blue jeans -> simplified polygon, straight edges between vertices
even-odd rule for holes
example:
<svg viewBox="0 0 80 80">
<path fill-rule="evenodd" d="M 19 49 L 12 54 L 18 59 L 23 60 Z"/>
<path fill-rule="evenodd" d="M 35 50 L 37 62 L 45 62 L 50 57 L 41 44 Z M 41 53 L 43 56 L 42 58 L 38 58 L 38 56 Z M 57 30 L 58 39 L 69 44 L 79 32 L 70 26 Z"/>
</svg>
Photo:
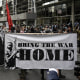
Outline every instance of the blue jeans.
<svg viewBox="0 0 80 80">
<path fill-rule="evenodd" d="M 48 80 L 59 80 L 59 78 L 57 72 L 53 71 L 48 71 L 47 74 Z"/>
</svg>

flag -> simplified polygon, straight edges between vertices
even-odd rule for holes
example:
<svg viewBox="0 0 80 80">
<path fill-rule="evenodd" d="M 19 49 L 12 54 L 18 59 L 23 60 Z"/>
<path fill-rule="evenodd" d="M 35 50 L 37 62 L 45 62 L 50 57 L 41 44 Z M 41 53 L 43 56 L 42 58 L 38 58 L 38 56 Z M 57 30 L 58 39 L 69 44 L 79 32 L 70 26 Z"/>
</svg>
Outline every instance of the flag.
<svg viewBox="0 0 80 80">
<path fill-rule="evenodd" d="M 11 30 L 11 28 L 13 25 L 12 20 L 10 15 L 8 6 L 7 1 L 7 0 L 6 1 L 6 7 L 7 15 L 7 19 L 9 27 L 9 30 Z"/>
</svg>

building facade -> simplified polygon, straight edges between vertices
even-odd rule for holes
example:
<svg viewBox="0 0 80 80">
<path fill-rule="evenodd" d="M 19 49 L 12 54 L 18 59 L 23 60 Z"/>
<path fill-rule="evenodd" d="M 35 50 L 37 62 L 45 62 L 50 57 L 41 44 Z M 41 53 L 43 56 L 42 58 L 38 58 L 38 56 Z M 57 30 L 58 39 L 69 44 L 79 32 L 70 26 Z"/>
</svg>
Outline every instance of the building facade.
<svg viewBox="0 0 80 80">
<path fill-rule="evenodd" d="M 61 25 L 63 23 L 67 23 L 71 21 L 73 25 L 75 21 L 79 21 L 80 17 L 80 5 L 79 7 L 80 1 L 78 0 L 8 0 L 8 4 L 10 11 L 11 16 L 14 24 L 19 24 L 19 26 L 22 22 L 23 23 L 27 25 L 34 25 L 32 24 L 38 25 L 42 24 L 47 25 L 52 24 L 56 24 L 56 23 Z M 6 5 L 6 0 L 3 0 L 3 12 L 4 12 L 3 16 L 0 20 L 0 21 L 4 21 L 5 22 L 6 20 L 6 16 L 5 18 L 6 14 L 6 8 L 5 3 Z M 37 18 L 36 16 L 37 14 Z"/>
<path fill-rule="evenodd" d="M 58 23 L 56 24 L 62 25 L 62 23 L 67 23 L 72 22 L 72 25 L 74 25 L 74 22 L 77 21 L 79 22 L 80 20 L 80 5 L 79 7 L 80 1 L 78 0 L 43 0 L 45 1 L 41 0 L 36 0 L 36 4 L 37 14 L 37 24 L 44 24 L 45 25 L 54 24 Z"/>
<path fill-rule="evenodd" d="M 60 0 L 47 0 L 41 1 L 43 0 L 38 0 L 36 1 L 37 11 L 37 17 L 38 15 L 37 19 L 37 23 L 40 24 L 45 24 L 45 25 L 49 24 L 53 24 L 57 23 L 61 24 L 63 21 L 63 23 L 67 21 L 70 21 L 71 18 L 70 18 L 72 14 L 71 13 L 71 7 L 72 9 L 71 4 L 72 4 L 71 0 L 69 4 L 68 0 L 67 2 L 63 0 L 64 1 Z"/>
<path fill-rule="evenodd" d="M 14 24 L 17 25 L 23 24 L 28 25 L 34 25 L 36 20 L 35 21 L 36 17 L 35 8 L 34 9 L 35 5 L 34 7 L 35 3 L 34 5 L 35 0 L 7 0 L 8 5 L 10 12 L 10 14 Z M 6 11 L 6 0 L 4 0 L 2 1 L 3 7 L 2 5 L 3 11 L 3 17 L 1 17 L 0 21 L 4 22 L 4 24 L 7 20 L 6 15 L 7 14 Z"/>
</svg>

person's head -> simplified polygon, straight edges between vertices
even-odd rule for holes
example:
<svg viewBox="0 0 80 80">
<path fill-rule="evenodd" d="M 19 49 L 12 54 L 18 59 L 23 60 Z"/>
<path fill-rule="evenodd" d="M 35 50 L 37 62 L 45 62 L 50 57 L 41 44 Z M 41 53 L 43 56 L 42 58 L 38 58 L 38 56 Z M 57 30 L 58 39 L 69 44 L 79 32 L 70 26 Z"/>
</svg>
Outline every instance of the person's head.
<svg viewBox="0 0 80 80">
<path fill-rule="evenodd" d="M 58 33 L 62 33 L 62 30 L 60 29 L 59 28 Z"/>
<path fill-rule="evenodd" d="M 24 31 L 24 26 L 22 26 L 21 29 L 21 31 Z"/>
<path fill-rule="evenodd" d="M 12 51 L 13 45 L 13 43 L 12 42 L 8 42 L 8 44 L 7 48 L 11 51 Z"/>
</svg>

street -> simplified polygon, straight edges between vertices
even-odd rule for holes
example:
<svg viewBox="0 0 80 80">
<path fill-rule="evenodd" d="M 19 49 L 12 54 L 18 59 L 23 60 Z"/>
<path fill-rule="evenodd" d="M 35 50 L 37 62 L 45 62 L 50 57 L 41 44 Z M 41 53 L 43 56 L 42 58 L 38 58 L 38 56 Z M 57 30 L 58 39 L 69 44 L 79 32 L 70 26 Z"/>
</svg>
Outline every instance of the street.
<svg viewBox="0 0 80 80">
<path fill-rule="evenodd" d="M 18 75 L 20 71 L 18 70 L 9 70 L 11 71 L 7 70 L 0 70 L 0 80 L 20 80 L 19 77 L 19 75 Z M 29 70 L 27 71 L 26 80 L 41 80 L 41 77 L 40 70 Z M 78 80 L 74 75 L 74 71 L 72 70 L 66 70 L 62 71 L 62 73 L 63 74 L 67 77 L 64 79 L 59 79 L 62 80 Z M 46 75 L 46 70 L 45 73 L 45 80 L 47 80 Z"/>
<path fill-rule="evenodd" d="M 20 70 L 19 69 L 15 70 L 5 70 L 3 66 L 0 66 L 0 80 L 20 80 L 19 77 Z M 27 70 L 26 80 L 41 80 L 41 75 L 40 70 L 34 69 L 33 70 L 31 69 L 29 70 Z M 62 74 L 66 76 L 66 78 L 64 79 L 59 79 L 62 80 L 79 80 L 75 77 L 77 76 L 74 76 L 74 70 L 62 70 Z M 47 70 L 44 71 L 44 76 L 45 80 L 47 80 Z M 78 54 L 78 59 L 80 62 L 80 54 Z"/>
<path fill-rule="evenodd" d="M 19 77 L 20 70 L 3 70 L 1 67 L 0 72 L 0 80 L 20 80 Z M 41 75 L 40 70 L 33 69 L 35 70 L 27 70 L 26 80 L 41 80 Z M 66 78 L 64 79 L 59 79 L 62 80 L 78 80 L 74 75 L 74 70 L 62 70 L 62 74 L 66 76 Z M 47 71 L 45 69 L 44 74 L 44 76 L 45 80 L 47 80 L 47 75 L 46 77 L 47 73 L 46 75 Z"/>
</svg>

